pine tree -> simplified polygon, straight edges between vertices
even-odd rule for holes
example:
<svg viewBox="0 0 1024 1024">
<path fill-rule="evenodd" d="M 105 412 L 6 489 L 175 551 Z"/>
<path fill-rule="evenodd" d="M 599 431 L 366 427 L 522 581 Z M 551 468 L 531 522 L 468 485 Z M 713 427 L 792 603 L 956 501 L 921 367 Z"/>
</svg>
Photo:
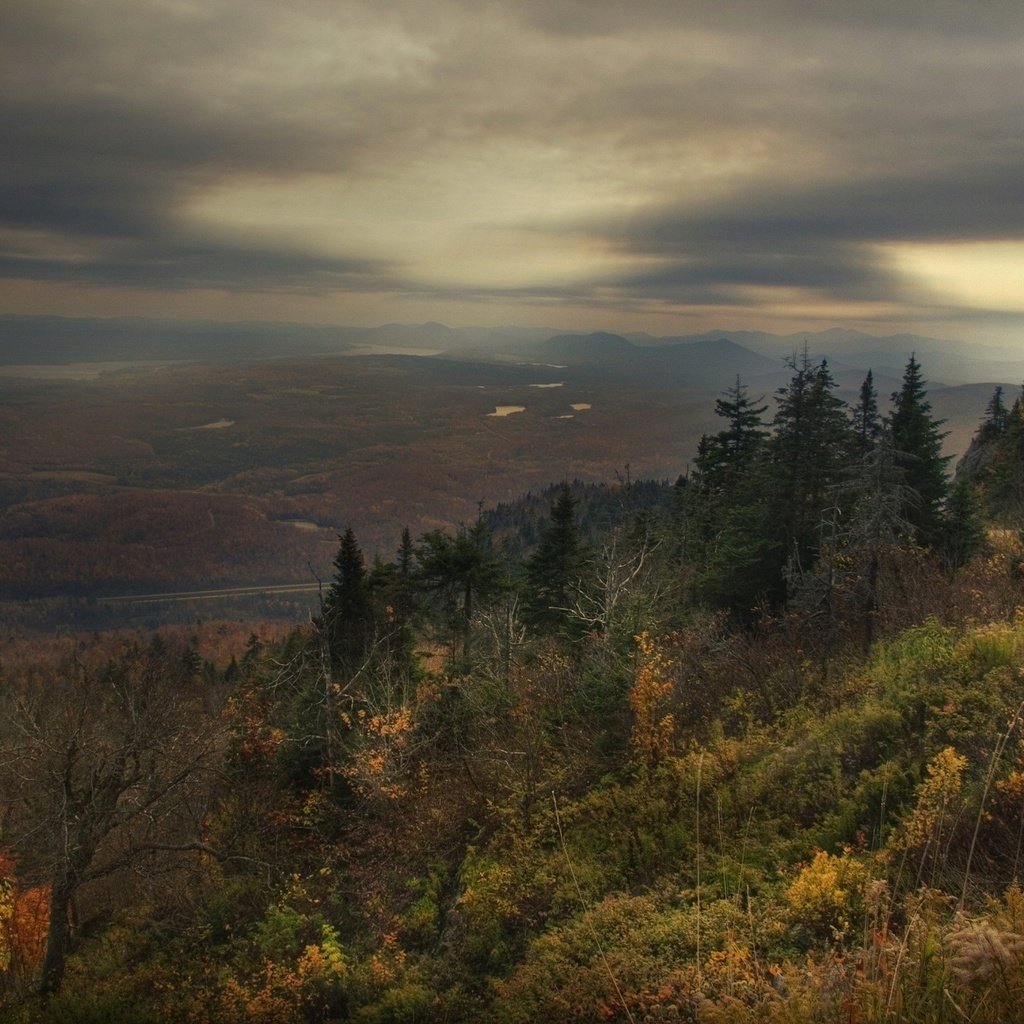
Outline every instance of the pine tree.
<svg viewBox="0 0 1024 1024">
<path fill-rule="evenodd" d="M 339 539 L 340 545 L 333 563 L 334 576 L 323 603 L 321 620 L 329 651 L 332 666 L 343 675 L 352 675 L 362 664 L 372 639 L 373 617 L 364 558 L 350 526 Z"/>
<path fill-rule="evenodd" d="M 526 620 L 537 632 L 550 633 L 564 630 L 570 619 L 568 609 L 571 599 L 573 585 L 579 577 L 583 554 L 576 515 L 577 502 L 567 485 L 563 485 L 550 510 L 550 521 L 542 528 L 538 547 L 526 566 L 528 588 Z"/>
<path fill-rule="evenodd" d="M 1003 401 L 1003 387 L 997 385 L 986 408 L 985 418 L 980 427 L 976 436 L 981 441 L 993 440 L 1003 435 L 1007 428 L 1009 420 L 1009 413 Z"/>
<path fill-rule="evenodd" d="M 499 592 L 503 583 L 501 566 L 491 550 L 486 525 L 481 517 L 472 527 L 460 526 L 454 537 L 439 531 L 432 531 L 424 535 L 417 550 L 418 578 L 423 588 L 440 598 L 441 610 L 452 638 L 460 639 L 463 659 L 469 656 L 471 642 L 471 628 L 477 602 Z"/>
<path fill-rule="evenodd" d="M 923 547 L 933 547 L 941 540 L 943 533 L 942 509 L 948 492 L 946 468 L 949 457 L 942 454 L 942 443 L 946 434 L 940 430 L 943 421 L 935 419 L 932 415 L 919 365 L 913 353 L 906 366 L 901 389 L 892 395 L 893 408 L 889 421 L 893 444 L 905 473 L 905 483 L 915 494 L 914 500 L 906 510 L 906 516 L 913 528 L 916 541 Z"/>
<path fill-rule="evenodd" d="M 716 400 L 716 414 L 726 420 L 727 426 L 712 437 L 702 436 L 695 462 L 701 490 L 705 493 L 728 498 L 735 489 L 755 457 L 767 435 L 761 417 L 767 409 L 767 405 L 758 405 L 748 397 L 746 387 L 737 375 L 735 385 L 725 391 L 725 397 Z"/>
<path fill-rule="evenodd" d="M 777 410 L 774 421 L 775 433 L 768 446 L 769 474 L 764 484 L 771 515 L 767 526 L 778 543 L 783 566 L 789 561 L 809 568 L 820 542 L 819 529 L 826 508 L 836 504 L 839 499 L 835 491 L 849 462 L 854 440 L 843 402 L 834 394 L 836 386 L 826 361 L 813 365 L 805 353 L 801 361 L 791 363 L 794 373 L 790 385 L 779 390 Z"/>
<path fill-rule="evenodd" d="M 981 518 L 979 500 L 974 486 L 964 477 L 958 477 L 951 488 L 946 508 L 945 528 L 941 543 L 941 549 L 944 560 L 950 569 L 956 569 L 966 564 L 972 556 L 981 549 L 986 537 Z"/>
<path fill-rule="evenodd" d="M 1002 401 L 1002 389 L 997 387 L 987 408 L 986 415 L 958 467 L 956 477 L 958 482 L 962 479 L 970 483 L 974 489 L 980 505 L 988 515 L 1000 521 L 1018 523 L 1024 503 L 1024 406 L 1020 396 L 1008 411 Z"/>
<path fill-rule="evenodd" d="M 904 483 L 905 472 L 899 464 L 888 428 L 884 424 L 880 427 L 876 445 L 851 469 L 844 487 L 848 509 L 837 552 L 847 566 L 850 578 L 855 581 L 854 602 L 861 625 L 864 650 L 869 651 L 875 638 L 884 570 L 889 557 L 904 545 L 913 532 L 904 514 L 915 496 Z"/>
<path fill-rule="evenodd" d="M 853 411 L 853 428 L 857 438 L 857 447 L 861 455 L 865 455 L 870 452 L 879 439 L 881 428 L 881 421 L 878 409 L 877 394 L 874 384 L 872 371 L 869 369 L 860 390 L 858 402 Z"/>
</svg>

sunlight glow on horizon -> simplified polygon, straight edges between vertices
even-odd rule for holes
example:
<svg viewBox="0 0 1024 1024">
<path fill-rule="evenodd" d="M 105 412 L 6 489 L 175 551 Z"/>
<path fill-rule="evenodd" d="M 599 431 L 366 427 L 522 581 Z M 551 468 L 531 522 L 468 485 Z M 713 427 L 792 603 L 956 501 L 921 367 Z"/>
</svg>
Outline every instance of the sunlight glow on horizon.
<svg viewBox="0 0 1024 1024">
<path fill-rule="evenodd" d="M 915 244 L 903 243 L 887 247 L 894 264 L 900 273 L 928 288 L 937 296 L 950 303 L 979 310 L 994 308 L 1009 312 L 1024 312 L 1024 241 L 967 241 L 955 243 Z"/>
</svg>

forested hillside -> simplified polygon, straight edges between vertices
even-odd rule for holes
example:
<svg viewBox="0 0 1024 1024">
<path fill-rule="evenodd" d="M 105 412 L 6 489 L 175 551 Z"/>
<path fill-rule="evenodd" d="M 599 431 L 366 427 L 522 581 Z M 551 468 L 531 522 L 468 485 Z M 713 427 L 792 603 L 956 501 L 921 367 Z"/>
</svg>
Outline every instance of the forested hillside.
<svg viewBox="0 0 1024 1024">
<path fill-rule="evenodd" d="M 405 533 L 393 560 L 367 560 L 352 529 L 343 533 L 317 618 L 283 638 L 253 636 L 236 651 L 201 636 L 67 638 L 57 658 L 0 653 L 0 1005 L 7 1020 L 30 1022 L 541 1022 L 1012 1022 L 1024 997 L 1024 740 L 1024 402 L 995 391 L 959 471 L 951 473 L 921 367 L 912 357 L 893 396 L 880 398 L 869 372 L 854 406 L 840 401 L 828 364 L 803 357 L 771 404 L 736 378 L 715 405 L 719 429 L 704 436 L 687 472 L 667 483 L 623 479 L 615 489 L 567 483 L 481 515 L 454 532 Z"/>
</svg>

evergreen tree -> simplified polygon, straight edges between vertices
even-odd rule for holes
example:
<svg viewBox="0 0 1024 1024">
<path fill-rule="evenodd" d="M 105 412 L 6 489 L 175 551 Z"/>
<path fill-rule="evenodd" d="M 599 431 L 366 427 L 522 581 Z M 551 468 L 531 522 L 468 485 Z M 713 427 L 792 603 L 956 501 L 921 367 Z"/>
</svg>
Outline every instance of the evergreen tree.
<svg viewBox="0 0 1024 1024">
<path fill-rule="evenodd" d="M 766 505 L 751 492 L 745 500 L 737 502 L 722 511 L 718 531 L 708 551 L 705 563 L 696 584 L 697 593 L 711 605 L 728 609 L 742 619 L 749 619 L 766 599 L 773 600 L 780 596 L 782 567 L 785 562 L 777 540 L 766 532 L 766 525 L 770 517 Z"/>
<path fill-rule="evenodd" d="M 840 483 L 855 443 L 843 403 L 834 393 L 836 386 L 826 361 L 813 365 L 805 353 L 801 361 L 791 361 L 794 374 L 790 384 L 779 391 L 774 434 L 768 446 L 769 473 L 764 483 L 771 514 L 765 527 L 775 539 L 781 559 L 780 570 L 789 562 L 809 567 L 820 542 L 820 527 L 825 509 L 837 503 L 836 485 Z"/>
<path fill-rule="evenodd" d="M 698 442 L 692 470 L 685 479 L 685 485 L 676 489 L 676 519 L 682 533 L 678 543 L 678 550 L 700 560 L 706 556 L 713 543 L 713 539 L 720 526 L 718 513 L 719 497 L 714 490 L 713 478 L 715 457 L 711 453 L 712 442 L 707 434 L 702 434 Z"/>
<path fill-rule="evenodd" d="M 550 633 L 563 630 L 570 620 L 568 609 L 572 596 L 572 589 L 580 574 L 583 554 L 576 515 L 577 502 L 567 485 L 563 485 L 550 510 L 550 520 L 541 530 L 540 541 L 535 552 L 528 562 L 526 572 L 528 586 L 526 620 L 537 632 Z"/>
<path fill-rule="evenodd" d="M 945 434 L 940 429 L 943 421 L 935 419 L 932 415 L 919 365 L 912 354 L 906 367 L 900 391 L 892 394 L 893 408 L 889 421 L 893 444 L 905 473 L 905 483 L 914 492 L 915 500 L 906 508 L 906 516 L 914 530 L 915 540 L 924 547 L 931 547 L 940 542 L 943 534 L 942 510 L 948 491 L 946 468 L 949 457 L 942 454 L 942 444 Z"/>
<path fill-rule="evenodd" d="M 377 558 L 367 581 L 375 613 L 384 638 L 394 639 L 392 635 L 405 630 L 415 615 L 418 582 L 415 577 L 415 549 L 407 526 L 402 532 L 402 537 L 394 562 L 382 562 Z"/>
<path fill-rule="evenodd" d="M 988 515 L 1003 522 L 1018 523 L 1024 502 L 1024 410 L 1020 396 L 1016 399 L 1012 407 L 1006 411 L 1002 398 L 1002 389 L 997 387 L 987 408 L 986 414 L 961 462 L 957 468 L 957 481 L 964 480 L 971 484 L 980 505 Z"/>
<path fill-rule="evenodd" d="M 408 526 L 403 528 L 400 545 L 397 557 L 397 564 L 399 575 L 404 578 L 408 578 L 412 575 L 415 557 L 415 551 Z"/>
<path fill-rule="evenodd" d="M 417 550 L 418 578 L 424 590 L 439 597 L 443 618 L 452 635 L 460 639 L 463 658 L 468 656 L 471 644 L 471 629 L 476 603 L 498 592 L 504 583 L 500 564 L 491 550 L 486 525 L 481 517 L 472 527 L 460 526 L 454 537 L 437 530 L 424 534 Z"/>
<path fill-rule="evenodd" d="M 844 487 L 849 511 L 841 534 L 837 553 L 847 566 L 850 578 L 855 582 L 854 605 L 860 622 L 864 651 L 869 651 L 875 638 L 883 574 L 888 556 L 897 551 L 911 535 L 912 527 L 905 517 L 905 511 L 915 497 L 904 482 L 905 473 L 899 464 L 889 431 L 884 424 L 880 428 L 877 442 L 862 460 L 854 466 Z"/>
<path fill-rule="evenodd" d="M 806 538 L 805 475 L 809 468 L 807 444 L 811 432 L 807 429 L 812 369 L 806 350 L 800 363 L 794 358 L 789 363 L 793 375 L 788 385 L 778 389 L 776 414 L 773 421 L 774 433 L 768 448 L 768 470 L 765 482 L 769 488 L 766 497 L 771 513 L 764 527 L 777 551 L 776 564 L 772 569 L 772 589 L 777 591 L 780 581 L 779 576 L 796 540 Z"/>
<path fill-rule="evenodd" d="M 747 616 L 759 602 L 779 603 L 785 598 L 787 565 L 791 575 L 810 568 L 821 544 L 822 521 L 830 517 L 825 510 L 839 500 L 834 492 L 854 447 L 853 433 L 841 400 L 834 393 L 836 385 L 825 361 L 815 364 L 805 355 L 788 363 L 794 373 L 788 385 L 778 390 L 773 436 L 759 445 L 728 501 L 715 507 L 712 516 L 716 531 L 710 543 L 706 569 L 699 588 L 707 599 Z"/>
<path fill-rule="evenodd" d="M 699 438 L 695 457 L 692 484 L 697 488 L 706 492 L 710 491 L 710 478 L 713 473 L 713 467 L 717 458 L 712 453 L 712 441 L 706 433 Z"/>
<path fill-rule="evenodd" d="M 346 676 L 353 674 L 362 664 L 372 639 L 373 616 L 364 558 L 350 526 L 339 539 L 340 545 L 333 563 L 334 575 L 323 604 L 321 621 L 333 668 Z"/>
<path fill-rule="evenodd" d="M 995 509 L 1004 519 L 1008 517 L 1019 526 L 1024 505 L 1024 386 L 1013 405 L 1007 419 L 1006 427 L 999 443 L 999 461 L 994 486 Z"/>
<path fill-rule="evenodd" d="M 407 628 L 415 614 L 416 605 L 415 552 L 410 532 L 407 526 L 402 531 L 400 546 L 397 554 L 395 600 L 394 604 L 395 618 L 400 628 Z"/>
<path fill-rule="evenodd" d="M 835 393 L 837 385 L 824 359 L 814 370 L 809 397 L 807 425 L 809 429 L 808 447 L 810 462 L 807 478 L 808 486 L 808 500 L 812 508 L 820 509 L 836 503 L 837 497 L 830 493 L 842 478 L 856 446 L 856 440 L 849 427 L 845 404 Z"/>
<path fill-rule="evenodd" d="M 415 551 L 408 527 L 403 530 L 395 562 L 384 563 L 377 560 L 368 581 L 374 613 L 380 654 L 388 659 L 388 671 L 397 671 L 400 677 L 407 677 L 414 669 L 414 645 L 413 624 L 418 616 L 418 582 L 415 575 Z"/>
<path fill-rule="evenodd" d="M 727 498 L 735 489 L 755 457 L 767 435 L 761 417 L 767 409 L 767 405 L 758 405 L 748 397 L 746 387 L 737 375 L 735 385 L 726 390 L 725 396 L 716 400 L 716 414 L 726 421 L 727 426 L 712 437 L 703 436 L 699 445 L 695 465 L 699 478 L 699 486 L 703 492 Z"/>
<path fill-rule="evenodd" d="M 980 512 L 980 503 L 974 486 L 964 477 L 958 477 L 950 490 L 944 523 L 945 528 L 941 543 L 941 549 L 944 560 L 950 569 L 956 569 L 967 563 L 972 556 L 981 549 L 985 539 L 985 535 Z"/>
<path fill-rule="evenodd" d="M 985 418 L 980 426 L 976 436 L 979 441 L 993 440 L 1003 435 L 1007 428 L 1009 421 L 1009 413 L 1003 401 L 1003 387 L 997 385 L 986 408 Z"/>
<path fill-rule="evenodd" d="M 861 386 L 858 402 L 853 411 L 853 427 L 857 440 L 857 447 L 861 455 L 865 455 L 870 452 L 879 439 L 881 428 L 881 421 L 878 409 L 877 394 L 873 380 L 873 372 L 869 370 Z"/>
<path fill-rule="evenodd" d="M 698 446 L 691 483 L 679 492 L 676 521 L 685 532 L 677 547 L 702 568 L 698 589 L 713 603 L 748 611 L 753 597 L 748 584 L 761 576 L 739 568 L 743 564 L 749 570 L 766 556 L 766 546 L 751 534 L 751 517 L 756 518 L 757 491 L 758 461 L 762 454 L 768 433 L 761 418 L 768 407 L 751 400 L 738 376 L 734 385 L 716 403 L 715 413 L 726 421 L 726 426 L 713 436 L 703 435 Z M 734 585 L 742 581 L 743 585 L 734 593 Z"/>
</svg>

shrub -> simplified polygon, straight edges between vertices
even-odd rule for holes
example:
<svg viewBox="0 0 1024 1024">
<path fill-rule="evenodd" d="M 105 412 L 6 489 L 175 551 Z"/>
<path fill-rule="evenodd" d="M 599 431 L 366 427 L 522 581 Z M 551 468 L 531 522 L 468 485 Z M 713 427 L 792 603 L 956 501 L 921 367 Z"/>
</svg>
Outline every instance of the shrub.
<svg viewBox="0 0 1024 1024">
<path fill-rule="evenodd" d="M 852 856 L 848 849 L 837 856 L 818 850 L 811 863 L 803 868 L 787 890 L 786 897 L 795 924 L 818 938 L 842 938 L 863 918 L 865 889 L 869 875 L 864 864 Z"/>
</svg>

